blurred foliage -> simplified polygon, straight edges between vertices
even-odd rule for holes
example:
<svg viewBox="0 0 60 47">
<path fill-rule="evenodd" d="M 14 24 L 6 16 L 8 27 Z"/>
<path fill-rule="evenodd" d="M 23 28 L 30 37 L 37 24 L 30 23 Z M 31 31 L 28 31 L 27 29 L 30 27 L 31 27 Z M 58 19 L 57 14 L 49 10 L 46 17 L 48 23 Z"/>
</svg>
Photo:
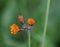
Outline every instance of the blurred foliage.
<svg viewBox="0 0 60 47">
<path fill-rule="evenodd" d="M 13 23 L 17 23 L 15 24 L 19 25 L 18 19 L 18 15 L 23 15 L 23 17 L 24 15 L 26 22 L 29 17 L 30 17 L 34 18 L 36 22 L 35 25 L 34 25 L 32 30 L 31 31 L 31 47 L 40 47 L 41 45 L 43 31 L 44 27 L 44 23 L 46 10 L 47 4 L 47 0 L 0 0 L 0 47 L 28 47 L 28 42 L 27 31 L 22 31 L 18 33 L 15 35 L 10 34 L 10 27 Z M 60 47 L 60 0 L 51 0 L 50 8 L 49 15 L 48 24 L 46 36 L 45 47 Z"/>
</svg>

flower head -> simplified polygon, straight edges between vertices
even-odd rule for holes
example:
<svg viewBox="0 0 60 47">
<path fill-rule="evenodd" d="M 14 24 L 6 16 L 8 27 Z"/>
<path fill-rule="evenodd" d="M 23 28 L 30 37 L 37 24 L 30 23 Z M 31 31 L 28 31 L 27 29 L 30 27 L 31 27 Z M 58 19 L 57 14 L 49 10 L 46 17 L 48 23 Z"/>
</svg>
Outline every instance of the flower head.
<svg viewBox="0 0 60 47">
<path fill-rule="evenodd" d="M 23 16 L 18 16 L 19 21 L 22 22 L 24 20 Z"/>
<path fill-rule="evenodd" d="M 30 26 L 34 25 L 35 21 L 33 18 L 29 18 L 27 22 Z"/>
<path fill-rule="evenodd" d="M 20 29 L 19 28 L 16 24 L 14 24 L 9 28 L 11 28 L 11 32 L 12 34 L 16 34 Z"/>
</svg>

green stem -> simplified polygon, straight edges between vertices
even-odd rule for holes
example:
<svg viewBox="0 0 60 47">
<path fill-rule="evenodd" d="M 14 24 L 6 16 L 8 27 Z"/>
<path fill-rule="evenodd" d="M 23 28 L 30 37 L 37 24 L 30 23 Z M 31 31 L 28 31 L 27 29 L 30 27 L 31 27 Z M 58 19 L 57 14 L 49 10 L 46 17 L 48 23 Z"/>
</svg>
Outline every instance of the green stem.
<svg viewBox="0 0 60 47">
<path fill-rule="evenodd" d="M 47 0 L 47 5 L 46 14 L 45 21 L 44 30 L 43 34 L 42 45 L 41 47 L 45 47 L 45 39 L 46 35 L 47 25 L 49 13 L 50 4 L 50 0 Z"/>
<path fill-rule="evenodd" d="M 30 47 L 30 30 L 28 30 L 28 47 Z"/>
</svg>

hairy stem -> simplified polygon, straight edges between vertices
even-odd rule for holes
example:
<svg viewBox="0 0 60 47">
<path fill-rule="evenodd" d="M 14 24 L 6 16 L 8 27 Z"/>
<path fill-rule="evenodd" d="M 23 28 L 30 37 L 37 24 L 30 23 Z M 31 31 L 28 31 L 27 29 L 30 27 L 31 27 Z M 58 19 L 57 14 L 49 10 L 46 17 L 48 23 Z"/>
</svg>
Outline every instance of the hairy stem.
<svg viewBox="0 0 60 47">
<path fill-rule="evenodd" d="M 30 47 L 30 30 L 28 30 L 28 47 Z"/>
</svg>

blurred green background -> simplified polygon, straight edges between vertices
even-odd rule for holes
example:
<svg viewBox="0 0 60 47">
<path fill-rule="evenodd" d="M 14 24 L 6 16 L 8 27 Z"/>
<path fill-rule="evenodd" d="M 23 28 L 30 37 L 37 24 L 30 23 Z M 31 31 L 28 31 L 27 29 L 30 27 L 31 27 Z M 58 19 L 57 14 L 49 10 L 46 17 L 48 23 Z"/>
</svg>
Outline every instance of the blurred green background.
<svg viewBox="0 0 60 47">
<path fill-rule="evenodd" d="M 18 33 L 15 35 L 10 34 L 10 26 L 14 23 L 18 25 L 19 25 L 18 16 L 19 15 L 23 15 L 23 17 L 24 15 L 26 22 L 29 17 L 30 17 L 34 18 L 36 23 L 35 24 L 32 28 L 33 28 L 31 31 L 31 47 L 41 47 L 42 39 L 43 32 L 44 26 L 45 17 L 46 13 L 47 4 L 47 0 L 0 0 L 0 47 L 28 47 L 28 38 L 27 31 L 22 31 Z M 50 4 L 49 16 L 48 21 L 47 31 L 46 36 L 45 47 L 60 47 L 60 0 L 49 0 L 51 1 Z"/>
</svg>

